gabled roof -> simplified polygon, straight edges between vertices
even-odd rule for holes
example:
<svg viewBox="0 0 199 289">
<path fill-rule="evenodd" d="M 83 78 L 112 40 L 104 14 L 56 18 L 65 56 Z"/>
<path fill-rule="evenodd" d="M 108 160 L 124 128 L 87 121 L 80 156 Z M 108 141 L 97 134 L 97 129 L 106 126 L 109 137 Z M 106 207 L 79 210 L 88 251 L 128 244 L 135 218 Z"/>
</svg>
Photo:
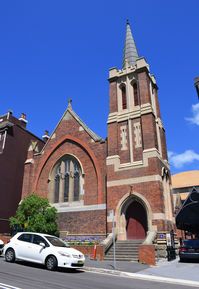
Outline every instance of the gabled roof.
<svg viewBox="0 0 199 289">
<path fill-rule="evenodd" d="M 77 121 L 90 136 L 94 141 L 101 141 L 102 139 L 102 138 L 92 131 L 80 118 L 72 109 L 73 108 L 67 108 L 66 112 L 68 111 Z"/>
<path fill-rule="evenodd" d="M 67 114 L 70 114 L 79 124 L 89 135 L 95 142 L 103 141 L 103 139 L 91 130 L 80 118 L 72 109 L 71 102 L 70 100 L 67 108 L 54 130 L 50 136 L 50 137 L 44 146 L 41 152 L 43 151 L 48 143 L 51 139 L 57 128 L 61 122 L 64 118 L 67 118 Z"/>
</svg>

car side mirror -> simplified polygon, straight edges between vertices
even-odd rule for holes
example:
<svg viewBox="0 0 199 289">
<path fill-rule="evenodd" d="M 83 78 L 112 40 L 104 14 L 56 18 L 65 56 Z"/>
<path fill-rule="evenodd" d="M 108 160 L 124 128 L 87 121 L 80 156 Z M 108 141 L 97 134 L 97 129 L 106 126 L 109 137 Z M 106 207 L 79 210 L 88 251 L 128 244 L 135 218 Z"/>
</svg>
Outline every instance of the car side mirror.
<svg viewBox="0 0 199 289">
<path fill-rule="evenodd" d="M 41 242 L 38 244 L 44 248 L 47 246 L 42 242 Z"/>
</svg>

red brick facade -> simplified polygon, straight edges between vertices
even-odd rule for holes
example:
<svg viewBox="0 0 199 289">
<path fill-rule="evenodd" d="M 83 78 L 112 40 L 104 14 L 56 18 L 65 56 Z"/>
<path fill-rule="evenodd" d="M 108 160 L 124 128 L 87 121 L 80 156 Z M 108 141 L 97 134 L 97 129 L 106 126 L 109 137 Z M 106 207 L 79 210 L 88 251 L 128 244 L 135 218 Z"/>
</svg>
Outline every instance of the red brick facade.
<svg viewBox="0 0 199 289">
<path fill-rule="evenodd" d="M 101 139 L 86 126 L 74 112 L 70 104 L 43 149 L 39 153 L 30 148 L 25 166 L 23 189 L 23 197 L 33 192 L 41 196 L 47 197 L 54 206 L 58 209 L 60 230 L 70 235 L 96 235 L 105 236 L 112 231 L 113 212 L 118 239 L 141 238 L 145 239 L 148 232 L 155 231 L 170 230 L 173 226 L 173 216 L 172 199 L 170 189 L 170 176 L 168 163 L 164 128 L 161 121 L 156 81 L 149 71 L 148 65 L 143 58 L 138 58 L 134 66 L 128 66 L 121 70 L 111 69 L 109 78 L 110 86 L 110 110 L 108 118 L 108 136 L 106 140 Z M 80 191 L 78 200 L 71 199 L 71 186 L 75 181 L 75 166 L 67 172 L 67 158 L 72 159 L 81 169 L 79 180 Z M 136 211 L 130 213 L 129 209 L 134 206 Z M 126 97 L 124 107 L 122 97 Z M 71 200 L 64 201 L 65 196 Z M 145 212 L 146 217 L 140 212 Z M 135 100 L 138 96 L 139 101 Z"/>
<path fill-rule="evenodd" d="M 106 210 L 105 206 L 106 198 L 106 167 L 105 163 L 106 157 L 106 142 L 92 134 L 79 120 L 71 108 L 68 108 L 49 140 L 40 154 L 35 155 L 34 152 L 29 152 L 28 156 L 29 162 L 26 163 L 25 168 L 23 191 L 23 197 L 33 192 L 34 192 L 41 196 L 49 198 L 49 180 L 53 167 L 60 158 L 65 155 L 72 155 L 80 162 L 84 173 L 84 182 L 83 189 L 84 193 L 81 197 L 81 204 L 78 206 L 71 204 L 62 204 L 59 211 L 59 227 L 61 231 L 65 231 L 69 234 L 84 235 L 106 235 Z M 61 211 L 64 207 L 64 212 Z"/>
<path fill-rule="evenodd" d="M 142 263 L 150 265 L 156 265 L 156 259 L 155 250 L 155 246 L 153 245 L 140 245 L 139 250 L 139 262 Z"/>
<path fill-rule="evenodd" d="M 165 134 L 160 117 L 159 104 L 157 94 L 157 86 L 153 77 L 151 77 L 144 59 L 139 59 L 136 65 L 141 67 L 132 71 L 130 66 L 120 72 L 114 68 L 110 72 L 110 107 L 111 109 L 108 120 L 108 145 L 107 168 L 107 198 L 108 232 L 111 232 L 112 225 L 110 216 L 114 210 L 115 214 L 115 222 L 119 239 L 128 239 L 128 230 L 132 230 L 143 221 L 136 220 L 133 225 L 129 225 L 134 217 L 127 217 L 128 208 L 133 202 L 137 202 L 143 206 L 146 212 L 147 218 L 146 222 L 148 231 L 170 230 L 173 226 L 173 215 L 172 198 L 170 188 L 170 176 L 167 158 L 166 147 Z M 126 110 L 123 109 L 121 103 L 121 93 L 120 88 L 123 84 L 128 92 L 129 104 Z M 139 99 L 140 106 L 133 105 L 133 97 L 134 99 L 132 84 L 133 80 L 137 82 Z M 141 227 L 145 226 L 141 223 Z"/>
<path fill-rule="evenodd" d="M 0 183 L 0 233 L 6 233 L 10 232 L 9 218 L 15 214 L 19 203 L 21 199 L 21 194 L 23 181 L 24 169 L 24 163 L 27 156 L 27 152 L 30 142 L 36 142 L 40 150 L 43 145 L 43 141 L 34 135 L 26 129 L 26 120 L 22 118 L 17 119 L 10 111 L 7 114 L 0 116 Z"/>
</svg>

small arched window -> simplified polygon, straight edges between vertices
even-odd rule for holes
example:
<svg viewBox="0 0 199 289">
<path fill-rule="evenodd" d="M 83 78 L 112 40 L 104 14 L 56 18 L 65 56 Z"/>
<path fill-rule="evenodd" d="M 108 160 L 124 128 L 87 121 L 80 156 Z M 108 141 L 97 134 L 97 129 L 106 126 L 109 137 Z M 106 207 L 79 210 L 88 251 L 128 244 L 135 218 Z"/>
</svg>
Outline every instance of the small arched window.
<svg viewBox="0 0 199 289">
<path fill-rule="evenodd" d="M 122 109 L 126 109 L 127 107 L 127 100 L 126 93 L 126 89 L 125 85 L 122 85 L 121 89 L 122 95 Z"/>
<path fill-rule="evenodd" d="M 54 180 L 53 189 L 53 197 L 54 203 L 63 202 L 68 202 L 79 201 L 80 197 L 81 187 L 81 182 L 82 174 L 80 165 L 76 158 L 70 155 L 66 155 L 60 159 L 54 167 L 53 172 L 53 182 Z"/>
<path fill-rule="evenodd" d="M 134 83 L 133 86 L 134 100 L 134 106 L 136 106 L 140 104 L 139 101 L 138 88 L 137 83 Z"/>
</svg>

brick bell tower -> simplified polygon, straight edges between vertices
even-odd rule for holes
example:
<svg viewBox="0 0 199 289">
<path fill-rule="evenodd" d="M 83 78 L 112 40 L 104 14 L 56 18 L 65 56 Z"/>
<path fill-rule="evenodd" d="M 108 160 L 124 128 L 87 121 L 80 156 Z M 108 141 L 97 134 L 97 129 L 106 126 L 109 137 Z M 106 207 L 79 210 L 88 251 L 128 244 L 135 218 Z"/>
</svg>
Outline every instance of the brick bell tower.
<svg viewBox="0 0 199 289">
<path fill-rule="evenodd" d="M 114 210 L 114 217 L 118 239 L 122 240 L 133 239 L 144 239 L 148 236 L 150 232 L 166 231 L 172 229 L 174 225 L 173 210 L 173 205 L 171 192 L 170 173 L 168 162 L 164 127 L 161 119 L 157 92 L 158 88 L 154 76 L 150 73 L 149 66 L 143 57 L 139 57 L 132 34 L 129 22 L 127 20 L 126 29 L 126 35 L 122 70 L 111 68 L 109 72 L 110 94 L 110 109 L 108 119 L 108 155 L 106 160 L 107 168 L 107 214 L 108 232 L 111 232 L 112 221 L 111 215 Z"/>
</svg>

